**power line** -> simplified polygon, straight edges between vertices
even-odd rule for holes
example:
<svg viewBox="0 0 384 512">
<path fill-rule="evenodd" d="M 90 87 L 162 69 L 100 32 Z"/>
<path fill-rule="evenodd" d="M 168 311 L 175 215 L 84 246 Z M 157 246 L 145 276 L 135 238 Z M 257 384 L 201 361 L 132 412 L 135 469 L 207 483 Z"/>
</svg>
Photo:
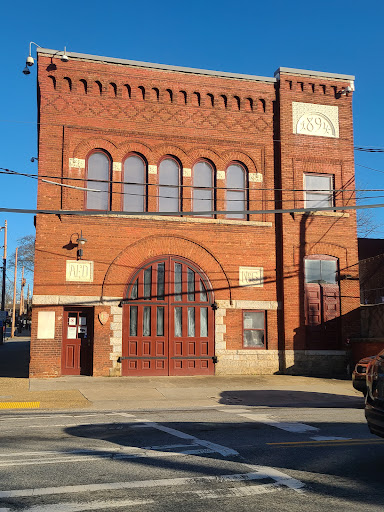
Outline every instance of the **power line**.
<svg viewBox="0 0 384 512">
<path fill-rule="evenodd" d="M 384 208 L 384 204 L 371 204 L 369 205 L 353 205 L 325 207 L 303 208 L 280 209 L 264 210 L 231 210 L 189 211 L 147 212 L 131 212 L 103 210 L 94 211 L 88 210 L 56 210 L 34 209 L 0 208 L 0 212 L 9 213 L 34 214 L 66 215 L 79 216 L 145 216 L 178 216 L 182 217 L 187 216 L 198 217 L 202 216 L 223 215 L 247 215 L 270 214 L 297 213 L 310 214 L 314 212 L 331 211 L 329 212 L 378 208 Z"/>
<path fill-rule="evenodd" d="M 354 164 L 360 167 L 375 171 L 375 172 L 384 173 L 384 171 L 382 170 L 380 170 L 370 167 L 357 163 Z"/>
<path fill-rule="evenodd" d="M 275 188 L 257 188 L 257 189 L 246 187 L 237 189 L 233 187 L 214 186 L 208 187 L 181 184 L 177 185 L 168 185 L 156 183 L 141 183 L 125 181 L 90 179 L 72 177 L 41 174 L 23 173 L 5 168 L 1 167 L 0 174 L 20 176 L 27 177 L 33 179 L 45 181 L 43 178 L 77 181 L 95 183 L 107 183 L 129 185 L 134 185 L 176 188 L 191 188 L 199 190 L 234 190 L 271 191 L 294 192 L 305 192 L 310 190 L 308 189 L 297 189 Z M 336 193 L 341 192 L 383 192 L 384 189 L 355 189 L 342 188 L 340 189 L 332 189 L 332 192 Z M 320 192 L 329 192 L 329 189 L 319 190 L 321 189 L 315 189 Z M 52 182 L 53 184 L 60 185 L 60 183 Z"/>
</svg>

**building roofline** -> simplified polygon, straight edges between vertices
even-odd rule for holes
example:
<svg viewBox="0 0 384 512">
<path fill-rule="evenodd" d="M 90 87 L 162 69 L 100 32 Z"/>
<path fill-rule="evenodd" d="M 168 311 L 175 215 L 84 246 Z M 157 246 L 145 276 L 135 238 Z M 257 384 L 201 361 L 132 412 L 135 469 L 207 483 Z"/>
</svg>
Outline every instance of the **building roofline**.
<svg viewBox="0 0 384 512">
<path fill-rule="evenodd" d="M 264 77 L 252 75 L 209 70 L 186 67 L 161 64 L 152 63 L 115 58 L 78 53 L 66 51 L 66 53 L 70 59 L 74 59 L 88 61 L 96 61 L 108 64 L 115 64 L 143 68 L 148 68 L 185 73 L 196 74 L 219 77 L 262 82 L 273 83 L 277 81 L 275 77 Z M 60 57 L 63 51 L 41 48 L 37 48 L 37 53 L 47 55 Z"/>
<path fill-rule="evenodd" d="M 279 67 L 276 71 L 274 75 L 278 80 L 279 73 L 284 73 L 288 74 L 304 76 L 320 77 L 332 79 L 346 80 L 353 81 L 355 80 L 355 76 L 351 75 L 340 74 L 315 71 L 299 69 L 284 67 Z"/>
</svg>

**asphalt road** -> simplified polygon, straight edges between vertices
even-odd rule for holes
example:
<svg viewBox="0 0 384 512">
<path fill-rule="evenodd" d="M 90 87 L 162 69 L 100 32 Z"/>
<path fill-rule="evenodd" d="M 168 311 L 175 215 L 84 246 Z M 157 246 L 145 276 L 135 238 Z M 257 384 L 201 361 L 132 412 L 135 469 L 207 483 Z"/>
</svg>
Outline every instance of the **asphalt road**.
<svg viewBox="0 0 384 512">
<path fill-rule="evenodd" d="M 328 408 L 304 407 L 244 407 L 228 405 L 200 409 L 129 412 L 5 412 L 0 414 L 0 512 L 17 510 L 55 512 L 130 510 L 143 512 L 208 510 L 224 512 L 235 511 L 382 511 L 384 507 L 384 440 L 370 435 L 365 422 L 363 408 L 344 408 L 330 402 Z"/>
</svg>

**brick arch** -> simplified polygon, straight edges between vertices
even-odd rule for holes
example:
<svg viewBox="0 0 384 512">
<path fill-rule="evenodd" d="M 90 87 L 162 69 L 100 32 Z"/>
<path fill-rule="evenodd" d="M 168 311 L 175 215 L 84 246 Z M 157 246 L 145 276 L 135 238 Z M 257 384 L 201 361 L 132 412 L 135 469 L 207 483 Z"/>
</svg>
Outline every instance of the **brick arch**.
<svg viewBox="0 0 384 512">
<path fill-rule="evenodd" d="M 127 154 L 133 152 L 142 154 L 147 160 L 147 161 L 151 161 L 152 155 L 152 148 L 147 145 L 137 141 L 132 141 L 126 142 L 126 141 L 118 145 L 117 150 L 118 151 L 117 156 L 117 161 L 122 161 Z"/>
<path fill-rule="evenodd" d="M 216 169 L 222 170 L 223 166 L 223 161 L 220 155 L 216 152 L 212 150 L 204 148 L 197 147 L 192 149 L 188 153 L 188 157 L 190 160 L 192 166 L 199 159 L 206 159 L 211 161 L 215 165 Z"/>
<path fill-rule="evenodd" d="M 153 159 L 152 163 L 157 164 L 164 156 L 169 155 L 173 155 L 179 159 L 182 164 L 186 167 L 190 166 L 190 162 L 187 155 L 185 151 L 177 146 L 163 144 L 153 147 L 152 159 Z"/>
<path fill-rule="evenodd" d="M 239 151 L 228 151 L 222 154 L 222 158 L 225 169 L 232 161 L 238 161 L 244 164 L 247 168 L 249 172 L 258 172 L 257 166 L 255 162 L 251 157 L 244 153 Z"/>
<path fill-rule="evenodd" d="M 123 298 L 126 287 L 130 280 L 133 273 L 143 265 L 145 261 L 159 256 L 168 255 L 183 257 L 188 260 L 196 264 L 207 276 L 210 281 L 216 299 L 227 300 L 232 301 L 232 285 L 223 267 L 217 258 L 206 248 L 202 245 L 192 240 L 180 236 L 160 235 L 153 235 L 135 242 L 125 247 L 113 261 L 110 265 L 104 277 L 102 287 L 101 300 L 105 297 L 119 297 Z"/>
<path fill-rule="evenodd" d="M 111 156 L 113 160 L 117 160 L 117 146 L 111 141 L 107 139 L 99 137 L 93 137 L 88 139 L 81 141 L 74 149 L 72 153 L 72 157 L 85 159 L 90 151 L 97 149 L 103 149 L 107 151 Z"/>
<path fill-rule="evenodd" d="M 327 243 L 307 242 L 305 246 L 305 256 L 320 255 L 325 255 L 335 257 L 339 260 L 340 264 L 340 268 L 346 268 L 348 265 L 348 251 L 346 247 L 341 245 L 331 243 Z M 296 245 L 295 252 L 295 263 L 299 265 L 300 253 L 300 247 Z"/>
</svg>

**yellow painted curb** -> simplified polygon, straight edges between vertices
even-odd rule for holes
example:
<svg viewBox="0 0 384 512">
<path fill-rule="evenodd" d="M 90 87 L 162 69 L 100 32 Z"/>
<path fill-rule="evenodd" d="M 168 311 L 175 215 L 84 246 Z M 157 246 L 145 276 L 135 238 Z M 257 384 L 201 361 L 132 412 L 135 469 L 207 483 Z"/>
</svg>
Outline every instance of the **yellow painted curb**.
<svg viewBox="0 0 384 512">
<path fill-rule="evenodd" d="M 0 409 L 7 409 L 26 408 L 39 408 L 40 406 L 40 402 L 0 402 Z"/>
</svg>

